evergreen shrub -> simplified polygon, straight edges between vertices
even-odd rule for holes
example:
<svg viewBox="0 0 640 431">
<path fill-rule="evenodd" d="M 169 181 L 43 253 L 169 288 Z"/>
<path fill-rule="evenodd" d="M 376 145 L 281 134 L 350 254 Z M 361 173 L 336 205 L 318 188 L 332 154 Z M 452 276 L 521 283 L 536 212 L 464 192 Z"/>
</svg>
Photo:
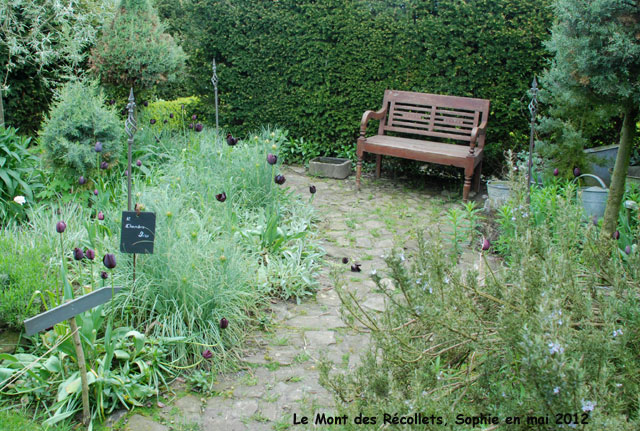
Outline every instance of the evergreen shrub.
<svg viewBox="0 0 640 431">
<path fill-rule="evenodd" d="M 96 153 L 94 148 L 97 141 L 102 143 L 103 149 L 99 156 L 102 160 L 109 162 L 116 161 L 122 148 L 123 125 L 114 109 L 106 105 L 103 93 L 95 83 L 87 83 L 79 81 L 68 83 L 62 90 L 59 99 L 44 122 L 40 137 L 40 142 L 43 146 L 47 160 L 56 168 L 71 172 L 75 175 L 86 175 L 89 170 L 96 168 Z"/>
<path fill-rule="evenodd" d="M 215 0 L 177 2 L 158 0 L 158 9 L 174 33 L 183 37 L 183 46 L 188 54 L 193 94 L 199 96 L 203 107 L 212 119 L 214 93 L 210 82 L 212 57 L 218 64 L 221 123 L 225 127 L 246 132 L 265 124 L 276 124 L 289 130 L 292 135 L 312 142 L 321 154 L 334 155 L 347 146 L 353 154 L 363 112 L 368 109 L 379 109 L 386 88 L 491 99 L 492 105 L 487 136 L 488 173 L 499 162 L 505 149 L 524 146 L 528 139 L 528 117 L 526 92 L 534 75 L 539 75 L 546 63 L 543 41 L 548 38 L 551 21 L 549 1 L 511 0 L 462 2 L 450 0 L 435 2 L 412 1 L 402 2 L 343 0 L 311 1 L 284 0 L 276 2 Z"/>
<path fill-rule="evenodd" d="M 347 374 L 333 371 L 327 362 L 322 367 L 322 380 L 338 399 L 340 414 L 376 416 L 381 426 L 384 413 L 412 416 L 419 411 L 424 417 L 439 416 L 451 426 L 461 424 L 460 417 L 493 415 L 509 430 L 533 430 L 527 418 L 548 418 L 549 422 L 534 423 L 535 430 L 556 430 L 561 428 L 635 430 L 639 424 L 637 391 L 640 384 L 637 334 L 640 328 L 637 291 L 640 269 L 636 247 L 627 255 L 612 244 L 598 241 L 599 228 L 583 218 L 583 209 L 575 200 L 575 189 L 569 187 L 563 192 L 556 188 L 532 190 L 531 207 L 526 204 L 526 183 L 522 175 L 512 186 L 514 198 L 500 217 L 499 232 L 507 263 L 480 254 L 480 245 L 476 248 L 474 267 L 456 268 L 454 251 L 441 240 L 437 232 L 417 236 L 417 251 L 410 256 L 395 252 L 386 259 L 387 267 L 370 276 L 386 298 L 387 308 L 381 314 L 366 310 L 357 294 L 336 273 L 337 287 L 347 319 L 370 328 L 373 344 L 359 367 Z M 521 424 L 504 425 L 507 416 L 521 417 Z M 339 429 L 358 429 L 358 424 Z M 420 429 L 402 425 L 398 429 Z"/>
</svg>

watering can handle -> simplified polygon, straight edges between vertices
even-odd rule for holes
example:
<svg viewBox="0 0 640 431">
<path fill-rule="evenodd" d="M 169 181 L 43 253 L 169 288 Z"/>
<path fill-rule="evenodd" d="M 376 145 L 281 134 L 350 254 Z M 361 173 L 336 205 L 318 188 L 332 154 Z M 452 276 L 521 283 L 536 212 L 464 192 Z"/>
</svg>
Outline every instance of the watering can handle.
<svg viewBox="0 0 640 431">
<path fill-rule="evenodd" d="M 582 174 L 578 176 L 572 181 L 575 181 L 580 178 L 583 177 L 590 177 L 595 179 L 599 182 L 603 189 L 608 189 L 602 180 L 602 179 L 595 175 L 591 174 Z"/>
</svg>

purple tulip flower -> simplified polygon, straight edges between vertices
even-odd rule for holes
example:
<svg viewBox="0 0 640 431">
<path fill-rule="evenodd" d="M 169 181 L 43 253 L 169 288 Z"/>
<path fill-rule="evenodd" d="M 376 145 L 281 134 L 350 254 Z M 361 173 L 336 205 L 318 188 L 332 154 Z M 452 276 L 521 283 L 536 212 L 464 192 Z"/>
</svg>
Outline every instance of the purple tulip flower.
<svg viewBox="0 0 640 431">
<path fill-rule="evenodd" d="M 59 221 L 56 225 L 56 231 L 59 233 L 63 233 L 66 229 L 67 226 L 65 222 L 63 221 Z"/>
<path fill-rule="evenodd" d="M 97 215 L 98 220 L 104 220 L 104 215 L 102 211 L 99 211 Z"/>
<path fill-rule="evenodd" d="M 208 359 L 212 358 L 213 354 L 209 349 L 202 351 L 202 355 L 204 359 Z"/>
<path fill-rule="evenodd" d="M 220 321 L 220 328 L 222 329 L 226 329 L 228 327 L 229 323 L 229 322 L 226 318 L 222 318 Z"/>
<path fill-rule="evenodd" d="M 491 246 L 489 239 L 485 238 L 483 238 L 482 245 L 482 247 L 481 247 L 483 251 L 487 251 Z"/>
<path fill-rule="evenodd" d="M 96 189 L 94 189 L 93 193 L 96 197 L 98 194 L 98 190 Z"/>
<path fill-rule="evenodd" d="M 78 181 L 80 185 L 84 185 L 87 182 L 84 176 L 80 176 Z"/>
<path fill-rule="evenodd" d="M 99 152 L 98 153 L 102 152 L 103 148 L 103 144 L 99 141 L 97 141 L 94 147 L 95 152 Z"/>
<path fill-rule="evenodd" d="M 361 272 L 361 264 L 357 263 L 353 263 L 355 264 L 351 265 L 351 271 L 354 272 Z"/>
<path fill-rule="evenodd" d="M 620 233 L 617 229 L 613 234 L 613 239 L 618 240 L 619 240 L 620 236 Z"/>
<path fill-rule="evenodd" d="M 139 158 L 136 162 L 136 164 L 139 168 L 142 164 L 141 159 L 140 161 Z"/>
<path fill-rule="evenodd" d="M 316 192 L 316 187 L 315 185 L 311 185 L 309 188 L 309 192 L 312 194 L 315 194 Z"/>
<path fill-rule="evenodd" d="M 284 176 L 279 174 L 274 177 L 274 180 L 276 184 L 280 185 L 284 184 L 286 180 Z"/>
<path fill-rule="evenodd" d="M 74 247 L 73 253 L 74 259 L 78 261 L 83 259 L 84 258 L 84 254 L 81 248 L 76 247 L 75 249 Z"/>
<path fill-rule="evenodd" d="M 105 280 L 108 278 L 108 273 L 105 271 L 101 271 L 101 275 L 100 273 L 102 279 Z"/>
<path fill-rule="evenodd" d="M 219 194 L 216 194 L 216 198 L 219 202 L 223 202 L 225 201 L 227 197 L 225 192 L 223 192 Z"/>
<path fill-rule="evenodd" d="M 197 120 L 197 115 L 195 114 L 193 114 L 191 118 L 194 122 L 195 121 Z"/>
<path fill-rule="evenodd" d="M 170 118 L 174 118 L 174 113 L 170 113 L 169 116 Z"/>
<path fill-rule="evenodd" d="M 269 153 L 266 160 L 267 160 L 268 164 L 273 165 L 275 165 L 277 162 L 277 156 L 273 154 Z"/>
<path fill-rule="evenodd" d="M 558 176 L 559 175 L 559 171 L 558 168 L 555 168 L 553 172 L 553 173 L 554 176 Z"/>
<path fill-rule="evenodd" d="M 628 246 L 625 246 L 624 252 L 628 255 L 632 254 L 631 253 L 631 249 L 630 245 L 626 245 Z"/>
<path fill-rule="evenodd" d="M 106 170 L 108 167 L 108 163 L 104 161 L 102 163 L 101 161 L 100 167 L 102 170 Z"/>
<path fill-rule="evenodd" d="M 152 118 L 151 120 L 150 118 L 150 124 L 153 125 L 156 123 L 156 119 Z"/>
<path fill-rule="evenodd" d="M 196 132 L 201 132 L 203 129 L 203 125 L 200 123 L 196 123 L 198 124 L 195 124 L 194 128 Z"/>
<path fill-rule="evenodd" d="M 347 264 L 349 262 L 349 258 L 345 257 L 342 258 L 342 263 L 345 264 Z"/>
<path fill-rule="evenodd" d="M 95 251 L 92 249 L 88 249 L 85 251 L 85 255 L 89 260 L 93 260 L 95 257 Z"/>
<path fill-rule="evenodd" d="M 103 257 L 103 263 L 108 269 L 112 269 L 116 267 L 116 259 L 114 254 L 108 253 Z"/>
<path fill-rule="evenodd" d="M 581 176 L 580 175 L 580 169 L 576 167 L 575 169 L 574 167 L 573 173 L 575 177 Z"/>
</svg>

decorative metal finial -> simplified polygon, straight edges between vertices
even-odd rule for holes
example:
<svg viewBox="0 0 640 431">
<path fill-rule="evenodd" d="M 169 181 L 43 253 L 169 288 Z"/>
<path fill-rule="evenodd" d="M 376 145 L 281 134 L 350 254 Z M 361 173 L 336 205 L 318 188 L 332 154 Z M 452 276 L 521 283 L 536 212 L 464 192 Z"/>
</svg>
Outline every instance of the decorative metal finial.
<svg viewBox="0 0 640 431">
<path fill-rule="evenodd" d="M 130 140 L 132 140 L 134 135 L 137 130 L 137 122 L 134 115 L 135 107 L 136 107 L 135 100 L 132 87 L 128 98 L 129 102 L 127 105 L 128 113 L 128 117 L 125 123 L 125 130 Z"/>
<path fill-rule="evenodd" d="M 537 81 L 535 77 L 534 77 L 532 82 L 532 86 L 530 90 L 532 97 L 530 104 L 529 103 L 528 108 L 531 114 L 532 120 L 535 116 L 537 111 L 538 102 L 537 98 L 539 89 L 538 91 Z"/>
<path fill-rule="evenodd" d="M 215 59 L 213 59 L 212 64 L 213 74 L 211 80 L 211 81 L 215 88 L 216 87 L 217 87 L 218 80 L 217 73 L 216 63 Z"/>
<path fill-rule="evenodd" d="M 535 121 L 537 110 L 538 102 L 537 98 L 538 94 L 537 80 L 536 80 L 535 75 L 532 82 L 532 86 L 530 90 L 531 94 L 531 101 L 528 106 L 531 115 L 530 128 L 530 136 L 528 164 L 527 185 L 528 189 L 527 198 L 527 203 L 530 203 L 530 191 L 532 178 L 533 162 L 534 141 L 535 129 Z"/>
<path fill-rule="evenodd" d="M 215 58 L 212 61 L 212 66 L 213 74 L 211 80 L 212 83 L 214 87 L 215 97 L 216 122 L 216 134 L 218 134 L 219 127 L 218 114 L 218 88 L 217 84 L 218 84 L 217 70 Z"/>
</svg>

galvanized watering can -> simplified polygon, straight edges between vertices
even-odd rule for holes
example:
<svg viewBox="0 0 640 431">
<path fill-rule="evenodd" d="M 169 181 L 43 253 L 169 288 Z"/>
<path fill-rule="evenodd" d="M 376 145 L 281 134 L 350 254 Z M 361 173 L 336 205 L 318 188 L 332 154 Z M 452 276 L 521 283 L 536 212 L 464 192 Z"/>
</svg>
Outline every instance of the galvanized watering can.
<svg viewBox="0 0 640 431">
<path fill-rule="evenodd" d="M 578 195 L 581 201 L 586 214 L 590 217 L 596 216 L 601 219 L 604 215 L 609 191 L 600 177 L 590 174 L 581 174 L 573 180 L 575 181 L 582 177 L 589 177 L 598 181 L 601 187 L 596 186 L 584 187 L 579 188 Z"/>
</svg>

